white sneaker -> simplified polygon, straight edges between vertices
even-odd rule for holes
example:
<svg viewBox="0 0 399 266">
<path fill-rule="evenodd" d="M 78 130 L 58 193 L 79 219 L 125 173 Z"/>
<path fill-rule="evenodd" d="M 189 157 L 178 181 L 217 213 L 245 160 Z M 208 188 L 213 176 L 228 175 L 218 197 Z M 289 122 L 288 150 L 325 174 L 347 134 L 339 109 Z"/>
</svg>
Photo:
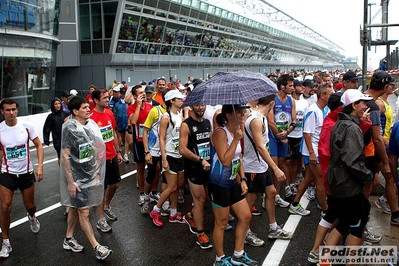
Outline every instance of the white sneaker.
<svg viewBox="0 0 399 266">
<path fill-rule="evenodd" d="M 309 186 L 306 192 L 306 196 L 309 201 L 314 201 L 316 199 L 315 194 L 315 186 Z"/>
<path fill-rule="evenodd" d="M 275 205 L 285 208 L 289 206 L 290 204 L 286 201 L 281 198 L 280 195 L 277 194 L 275 197 Z"/>
<path fill-rule="evenodd" d="M 297 186 L 294 184 L 290 184 L 290 188 L 292 193 L 292 195 L 296 195 L 297 193 Z"/>
<path fill-rule="evenodd" d="M 383 201 L 385 200 L 380 198 L 382 197 L 378 198 L 374 203 L 374 206 L 381 210 L 384 214 L 388 214 L 391 215 L 391 211 L 389 206 L 386 201 Z"/>
<path fill-rule="evenodd" d="M 123 159 L 123 160 L 125 163 L 129 163 L 129 159 L 128 154 L 124 154 Z"/>
<path fill-rule="evenodd" d="M 33 233 L 38 233 L 40 229 L 40 223 L 36 217 L 35 214 L 32 218 L 32 220 L 29 216 L 29 214 L 27 214 L 29 222 L 30 222 L 30 228 Z"/>
<path fill-rule="evenodd" d="M 9 257 L 10 252 L 11 254 L 12 248 L 10 244 L 7 244 L 3 243 L 2 246 L 0 253 L 0 258 L 5 258 Z"/>
<path fill-rule="evenodd" d="M 291 204 L 288 206 L 290 206 L 289 209 L 289 213 L 293 214 L 297 214 L 302 216 L 306 216 L 310 214 L 310 211 L 305 209 L 300 205 L 302 204 L 298 204 L 296 207 Z"/>
<path fill-rule="evenodd" d="M 144 194 L 140 194 L 139 196 L 138 205 L 141 206 L 144 204 L 145 198 Z"/>
<path fill-rule="evenodd" d="M 291 187 L 290 186 L 286 186 L 285 189 L 285 198 L 287 199 L 293 195 L 291 189 Z"/>
</svg>

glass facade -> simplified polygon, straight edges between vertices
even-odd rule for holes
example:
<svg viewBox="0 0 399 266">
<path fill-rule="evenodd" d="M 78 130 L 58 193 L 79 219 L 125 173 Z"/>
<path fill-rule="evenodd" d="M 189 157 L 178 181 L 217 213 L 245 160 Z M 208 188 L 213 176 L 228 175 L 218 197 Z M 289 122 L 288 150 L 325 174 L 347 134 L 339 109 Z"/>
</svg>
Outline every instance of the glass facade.
<svg viewBox="0 0 399 266">
<path fill-rule="evenodd" d="M 235 58 L 259 60 L 310 62 L 322 56 L 331 61 L 330 51 L 299 38 L 255 21 L 199 0 L 174 0 L 170 1 L 158 0 L 126 0 L 119 31 L 118 40 L 114 53 L 147 54 L 160 55 L 228 58 Z M 320 49 L 326 54 L 320 53 Z"/>
<path fill-rule="evenodd" d="M 116 1 L 109 1 L 79 0 L 80 23 L 79 25 L 81 45 L 81 54 L 96 54 L 109 53 L 112 36 L 118 2 Z"/>
<path fill-rule="evenodd" d="M 17 100 L 20 106 L 19 111 L 19 115 L 28 115 L 40 113 L 48 111 L 50 99 L 54 96 L 55 78 L 55 62 L 58 39 L 55 37 L 58 33 L 59 0 L 24 0 L 20 1 L 4 0 L 0 0 L 0 60 L 1 64 L 0 81 L 0 90 L 1 98 L 12 98 Z"/>
</svg>

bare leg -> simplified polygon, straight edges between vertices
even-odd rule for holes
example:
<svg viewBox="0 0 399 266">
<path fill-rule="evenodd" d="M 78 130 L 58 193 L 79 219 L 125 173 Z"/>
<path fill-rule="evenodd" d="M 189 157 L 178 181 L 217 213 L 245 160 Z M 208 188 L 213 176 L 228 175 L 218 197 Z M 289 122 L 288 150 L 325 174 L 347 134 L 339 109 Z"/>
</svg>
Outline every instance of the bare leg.
<svg viewBox="0 0 399 266">
<path fill-rule="evenodd" d="M 14 191 L 11 190 L 1 185 L 0 186 L 0 193 L 2 212 L 2 224 L 1 222 L 2 235 L 3 239 L 8 239 L 9 237 L 10 217 L 10 215 L 12 207 L 12 203 Z"/>
<path fill-rule="evenodd" d="M 86 209 L 78 209 L 79 221 L 81 228 L 86 237 L 94 249 L 98 244 L 99 244 L 95 238 L 92 226 L 89 219 L 89 215 L 90 209 L 88 208 L 84 208 Z"/>
<path fill-rule="evenodd" d="M 238 251 L 244 250 L 244 244 L 246 235 L 248 228 L 250 222 L 252 217 L 251 214 L 247 201 L 244 199 L 232 205 L 231 208 L 236 215 L 236 216 L 238 220 L 235 232 L 235 250 Z"/>
<path fill-rule="evenodd" d="M 78 211 L 76 208 L 70 207 L 68 212 L 67 221 L 67 229 L 65 237 L 68 238 L 74 237 L 73 236 L 75 227 L 78 220 Z"/>
<path fill-rule="evenodd" d="M 223 243 L 224 241 L 224 230 L 228 222 L 230 210 L 230 207 L 220 208 L 216 207 L 212 207 L 215 219 L 215 221 L 213 233 L 213 245 L 217 256 L 221 256 L 224 255 Z"/>
</svg>

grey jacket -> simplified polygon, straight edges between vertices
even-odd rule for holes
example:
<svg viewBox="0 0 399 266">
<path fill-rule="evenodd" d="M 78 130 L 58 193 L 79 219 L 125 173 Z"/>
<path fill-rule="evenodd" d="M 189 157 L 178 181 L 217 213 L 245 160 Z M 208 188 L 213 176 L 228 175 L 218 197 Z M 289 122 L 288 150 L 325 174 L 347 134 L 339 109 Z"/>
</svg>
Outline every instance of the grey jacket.
<svg viewBox="0 0 399 266">
<path fill-rule="evenodd" d="M 360 122 L 361 122 L 359 118 L 341 112 L 339 115 L 339 119 L 335 125 L 331 133 L 330 144 L 330 148 L 331 156 L 328 171 L 328 184 L 329 184 L 332 196 L 339 198 L 344 198 L 353 196 L 361 192 L 364 185 L 372 182 L 373 178 L 373 174 L 365 165 L 364 144 L 362 131 L 359 127 Z"/>
</svg>

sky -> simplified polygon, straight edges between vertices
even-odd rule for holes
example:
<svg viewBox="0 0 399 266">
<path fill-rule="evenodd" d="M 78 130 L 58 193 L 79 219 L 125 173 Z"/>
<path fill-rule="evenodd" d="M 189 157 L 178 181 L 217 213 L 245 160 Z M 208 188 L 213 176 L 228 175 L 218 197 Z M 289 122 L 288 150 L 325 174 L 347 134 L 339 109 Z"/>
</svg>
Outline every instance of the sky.
<svg viewBox="0 0 399 266">
<path fill-rule="evenodd" d="M 349 56 L 358 56 L 358 64 L 362 65 L 362 48 L 359 35 L 360 25 L 363 25 L 364 0 L 270 0 L 265 0 L 270 4 L 279 9 L 340 46 L 345 49 L 344 55 Z M 399 18 L 396 13 L 399 9 L 399 0 L 390 0 L 388 8 L 388 23 L 399 23 Z M 377 61 L 381 59 L 385 56 L 386 50 L 385 46 L 381 46 L 377 48 L 373 47 L 368 53 L 369 61 Z M 399 39 L 399 27 L 390 27 L 388 31 L 388 40 Z M 368 3 L 376 3 L 371 8 L 371 17 L 381 8 L 381 0 L 369 0 Z M 370 24 L 378 24 L 382 22 L 381 11 Z M 372 30 L 372 36 L 377 37 L 377 30 Z M 399 45 L 399 42 L 390 48 L 393 49 Z"/>
</svg>

